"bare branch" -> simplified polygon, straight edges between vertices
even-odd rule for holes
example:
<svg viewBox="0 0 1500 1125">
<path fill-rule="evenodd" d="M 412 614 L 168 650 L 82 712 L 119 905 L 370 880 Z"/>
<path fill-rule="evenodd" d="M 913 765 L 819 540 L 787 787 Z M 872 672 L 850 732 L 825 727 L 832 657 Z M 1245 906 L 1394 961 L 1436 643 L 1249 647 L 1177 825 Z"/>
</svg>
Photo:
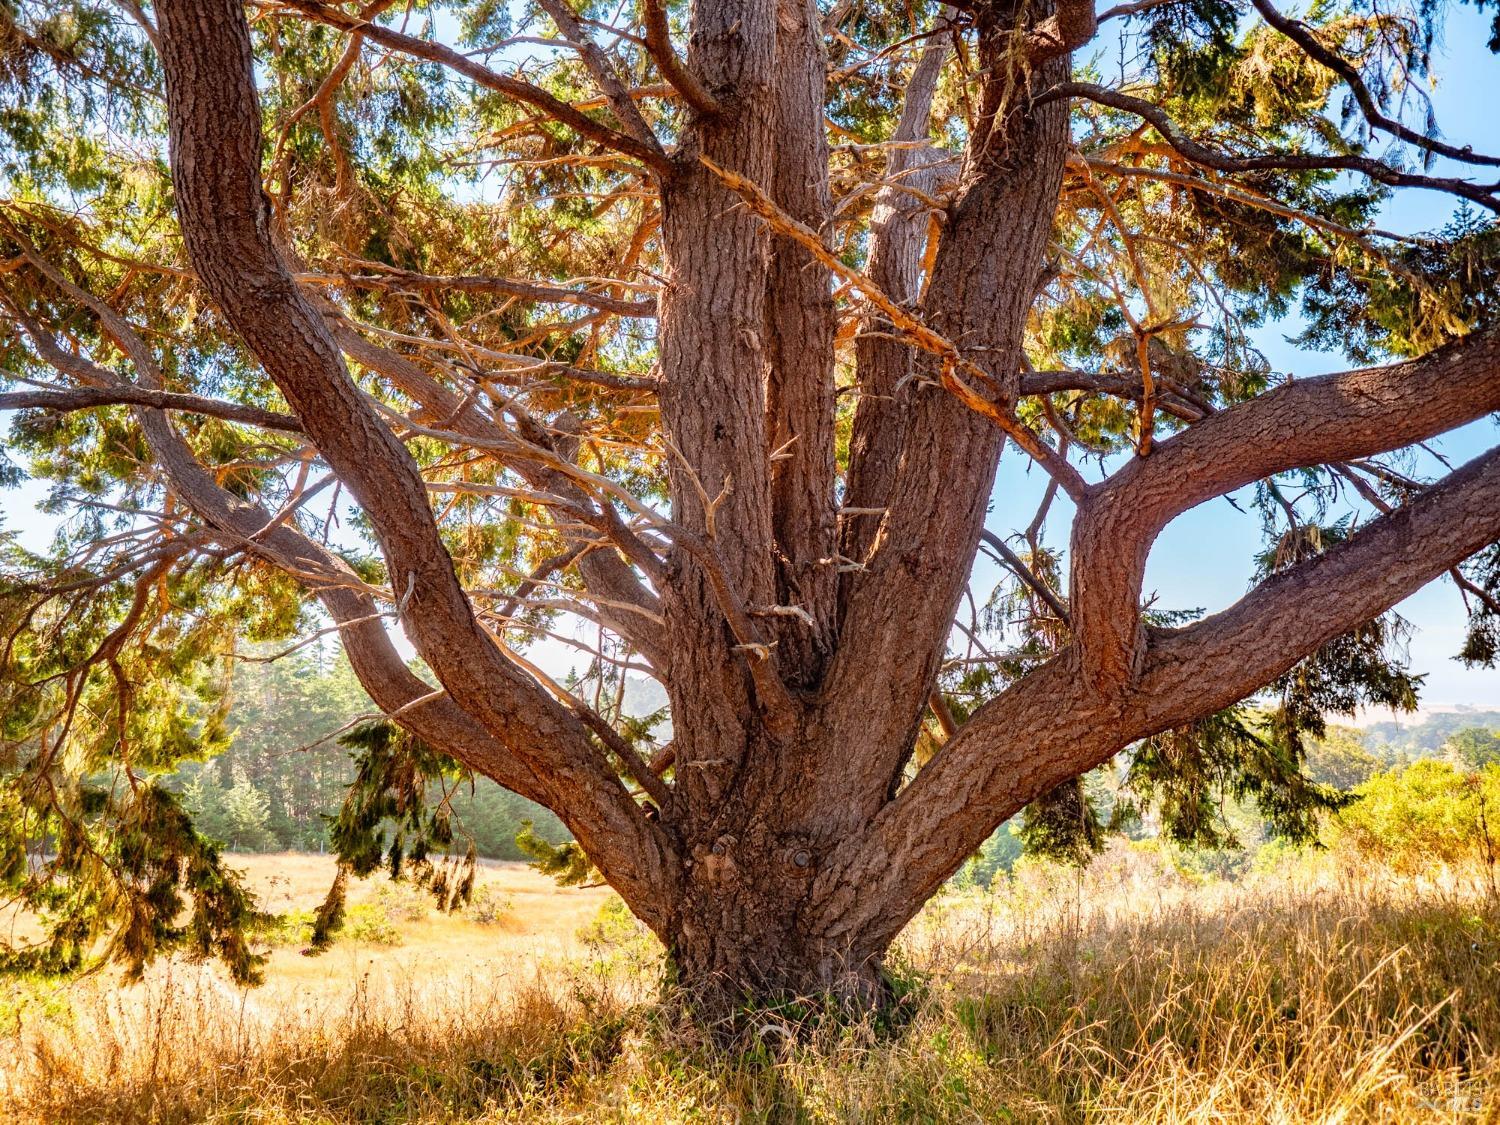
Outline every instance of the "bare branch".
<svg viewBox="0 0 1500 1125">
<path fill-rule="evenodd" d="M 1303 22 L 1282 15 L 1270 0 L 1251 0 L 1255 8 L 1270 25 L 1294 42 L 1311 57 L 1338 75 L 1349 88 L 1370 124 L 1430 153 L 1468 164 L 1500 167 L 1500 157 L 1475 153 L 1471 146 L 1459 147 L 1447 144 L 1411 128 L 1383 113 L 1357 69 L 1334 51 L 1326 47 Z"/>
<path fill-rule="evenodd" d="M 660 143 L 627 89 L 614 64 L 588 35 L 578 17 L 565 0 L 539 0 L 564 36 L 578 49 L 586 65 L 605 95 L 616 117 L 631 137 L 658 153 L 662 152 Z"/>
<path fill-rule="evenodd" d="M 1477 185 L 1465 180 L 1403 172 L 1375 159 L 1363 156 L 1294 154 L 1246 156 L 1234 156 L 1200 143 L 1185 135 L 1163 108 L 1143 99 L 1092 83 L 1062 82 L 1038 95 L 1034 101 L 1038 104 L 1065 98 L 1081 98 L 1137 115 L 1147 121 L 1184 158 L 1196 164 L 1229 173 L 1262 170 L 1344 170 L 1358 172 L 1379 183 L 1399 187 L 1414 187 L 1446 192 L 1472 201 L 1500 214 L 1500 199 L 1495 198 L 1500 184 Z"/>
<path fill-rule="evenodd" d="M 303 433 L 301 422 L 289 415 L 191 394 L 167 392 L 126 385 L 112 387 L 60 390 L 38 390 L 0 393 L 0 410 L 37 408 L 58 411 L 73 411 L 112 405 L 135 405 L 190 412 L 274 430 Z"/>
<path fill-rule="evenodd" d="M 1010 549 L 1003 539 L 986 529 L 981 534 L 982 539 L 998 556 L 1005 566 L 1048 606 L 1056 617 L 1065 625 L 1071 625 L 1068 611 L 1056 594 Z"/>
<path fill-rule="evenodd" d="M 532 302 L 578 305 L 629 317 L 650 317 L 655 315 L 656 303 L 654 299 L 626 300 L 607 295 L 493 275 L 428 275 L 381 265 L 381 273 L 339 274 L 299 273 L 296 280 L 326 285 L 351 285 L 363 288 L 421 291 L 443 291 L 500 294 Z"/>
</svg>

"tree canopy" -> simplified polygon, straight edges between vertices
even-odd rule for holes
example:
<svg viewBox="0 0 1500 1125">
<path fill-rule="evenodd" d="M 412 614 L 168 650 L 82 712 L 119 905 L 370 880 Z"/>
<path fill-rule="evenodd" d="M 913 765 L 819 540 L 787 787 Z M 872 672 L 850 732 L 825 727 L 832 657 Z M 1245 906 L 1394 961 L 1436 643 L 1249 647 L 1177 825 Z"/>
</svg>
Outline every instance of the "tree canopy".
<svg viewBox="0 0 1500 1125">
<path fill-rule="evenodd" d="M 452 839 L 426 783 L 478 773 L 558 813 L 584 855 L 667 943 L 685 979 L 725 978 L 756 993 L 852 976 L 864 993 L 892 936 L 997 826 L 1025 808 L 1023 837 L 1045 851 L 1085 853 L 1103 822 L 1080 778 L 1128 746 L 1131 789 L 1179 839 L 1216 840 L 1221 797 L 1253 799 L 1279 830 L 1298 835 L 1343 798 L 1303 777 L 1304 740 L 1364 703 L 1411 709 L 1420 685 L 1402 666 L 1396 602 L 1433 579 L 1456 581 L 1473 613 L 1464 658 L 1491 664 L 1500 650 L 1500 448 L 1455 469 L 1418 452 L 1428 440 L 1500 409 L 1500 159 L 1443 135 L 1422 102 L 1445 5 L 1362 0 L 1293 14 L 1269 0 L 1142 0 L 1097 11 L 1090 0 L 899 5 L 801 0 L 652 0 L 616 7 L 558 1 L 0 0 L 0 409 L 14 411 L 1 470 L 48 481 L 61 530 L 45 555 L 7 547 L 0 579 L 0 743 L 5 749 L 0 879 L 53 920 L 53 940 L 31 958 L 76 964 L 102 935 L 131 962 L 183 945 L 254 975 L 242 930 L 254 907 L 160 778 L 224 748 L 229 667 L 252 646 L 336 631 L 364 690 L 391 722 L 366 731 L 342 849 L 357 868 L 379 822 L 407 817 L 427 848 Z M 1202 618 L 1142 604 L 1146 561 L 1159 532 L 1189 508 L 1248 486 L 1266 529 L 1257 585 L 1228 610 Z M 1370 366 L 1305 380 L 1274 369 L 1254 345 L 1256 329 L 1290 315 L 1304 324 L 1301 342 Z M 1438 193 L 1453 219 L 1425 233 L 1381 229 L 1379 212 L 1396 192 Z M 1047 478 L 1039 508 L 994 489 L 1002 450 Z M 647 716 L 626 704 L 628 677 L 659 680 L 668 704 Z M 970 588 L 981 553 L 1003 568 L 998 589 Z M 422 659 L 415 671 L 392 636 L 397 625 Z"/>
</svg>

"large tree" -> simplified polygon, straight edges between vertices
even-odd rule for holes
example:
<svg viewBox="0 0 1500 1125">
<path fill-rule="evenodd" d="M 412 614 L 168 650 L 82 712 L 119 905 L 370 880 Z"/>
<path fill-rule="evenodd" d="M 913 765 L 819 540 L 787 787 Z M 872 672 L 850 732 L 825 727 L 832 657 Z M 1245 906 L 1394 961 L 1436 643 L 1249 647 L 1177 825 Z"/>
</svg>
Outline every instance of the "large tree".
<svg viewBox="0 0 1500 1125">
<path fill-rule="evenodd" d="M 400 734 L 365 735 L 364 788 L 403 787 L 396 803 L 362 800 L 442 842 L 449 830 L 411 806 L 424 763 L 450 759 L 556 811 L 591 862 L 668 948 L 680 982 L 717 997 L 817 990 L 877 997 L 882 956 L 905 923 L 997 826 L 1029 805 L 1033 836 L 1090 835 L 1083 775 L 1132 745 L 1138 785 L 1196 833 L 1215 786 L 1253 795 L 1289 823 L 1321 797 L 1298 776 L 1300 738 L 1325 708 L 1410 700 L 1411 681 L 1389 663 L 1396 602 L 1448 573 L 1476 609 L 1470 658 L 1495 655 L 1500 448 L 1431 479 L 1412 448 L 1500 408 L 1500 336 L 1492 327 L 1500 162 L 1417 124 L 1436 5 L 1413 12 L 1370 0 L 1301 21 L 1266 0 L 1144 0 L 1096 13 L 1091 0 L 898 5 L 798 0 L 423 2 L 5 0 L 0 6 L 7 198 L 0 205 L 0 298 L 13 446 L 71 516 L 50 559 L 11 553 L 4 604 L 4 695 L 11 821 L 5 876 L 60 917 L 52 949 L 76 956 L 104 931 L 134 958 L 184 940 L 246 968 L 248 904 L 152 777 L 219 738 L 213 681 L 233 644 L 335 626 L 362 685 Z M 1195 621 L 1142 606 L 1148 552 L 1167 524 L 1192 507 L 1247 487 L 1266 515 L 1264 579 L 1228 609 Z M 1251 346 L 1251 328 L 1296 311 L 1310 342 L 1380 365 L 1312 378 L 1278 377 Z M 1434 193 L 1459 207 L 1453 224 L 1420 237 L 1378 229 L 1377 209 L 1395 191 Z M 625 674 L 658 679 L 669 697 L 669 745 L 620 705 Z M 1040 511 L 995 486 L 1002 453 L 1047 477 Z M 1012 576 L 982 611 L 964 600 L 980 550 Z M 1277 705 L 1260 727 L 1235 705 L 1274 684 Z M 589 671 L 564 685 L 551 650 L 582 649 Z M 1065 554 L 1047 536 L 1048 515 L 1072 525 Z M 422 659 L 415 671 L 391 637 L 396 622 Z M 58 844 L 40 866 L 22 851 L 42 836 Z M 342 496 L 356 506 L 353 527 L 333 527 Z"/>
</svg>

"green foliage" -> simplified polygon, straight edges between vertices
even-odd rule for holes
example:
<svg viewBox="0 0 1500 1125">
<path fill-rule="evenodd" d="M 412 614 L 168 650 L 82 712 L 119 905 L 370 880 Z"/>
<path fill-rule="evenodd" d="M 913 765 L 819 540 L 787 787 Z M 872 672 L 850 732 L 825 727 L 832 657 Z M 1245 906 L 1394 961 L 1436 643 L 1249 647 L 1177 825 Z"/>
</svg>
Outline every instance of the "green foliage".
<svg viewBox="0 0 1500 1125">
<path fill-rule="evenodd" d="M 313 945 L 320 950 L 347 920 L 344 906 L 348 875 L 363 878 L 384 866 L 394 882 L 407 878 L 426 891 L 442 911 L 455 912 L 467 903 L 475 881 L 476 853 L 471 840 L 461 855 L 455 849 L 453 813 L 448 799 L 452 789 L 465 782 L 469 774 L 452 759 L 434 751 L 389 720 L 362 724 L 340 740 L 354 752 L 355 775 L 337 817 L 331 822 L 330 839 L 339 861 L 339 872 L 319 912 Z M 435 786 L 438 799 L 431 799 Z"/>
<path fill-rule="evenodd" d="M 1500 602 L 1500 544 L 1495 544 L 1467 562 L 1461 568 L 1469 579 L 1475 582 L 1486 596 L 1471 608 L 1469 626 L 1460 658 L 1471 666 L 1494 667 L 1500 652 L 1500 614 L 1495 608 Z"/>
<path fill-rule="evenodd" d="M 1270 719 L 1276 735 L 1300 760 L 1304 736 L 1323 737 L 1328 714 L 1351 716 L 1362 706 L 1379 706 L 1395 711 L 1415 711 L 1421 679 L 1406 672 L 1403 653 L 1409 626 L 1394 612 L 1378 616 L 1331 640 L 1279 678 L 1272 686 L 1280 701 Z M 1294 525 L 1259 559 L 1261 575 L 1268 578 L 1344 542 L 1351 532 L 1347 522 L 1328 526 Z"/>
<path fill-rule="evenodd" d="M 1465 709 L 1425 714 L 1416 722 L 1403 723 L 1392 721 L 1373 723 L 1364 728 L 1364 739 L 1376 755 L 1390 762 L 1403 755 L 1410 758 L 1440 755 L 1446 742 L 1454 733 L 1467 727 L 1481 727 L 1500 732 L 1500 711 L 1478 711 Z"/>
<path fill-rule="evenodd" d="M 224 787 L 216 763 L 210 762 L 197 772 L 182 793 L 182 802 L 200 832 L 219 841 L 231 851 L 266 851 L 276 847 L 278 840 L 268 827 L 270 816 L 269 799 L 255 787 L 241 767 L 234 766 L 231 777 L 232 784 Z"/>
<path fill-rule="evenodd" d="M 343 803 L 350 778 L 349 751 L 327 736 L 375 710 L 341 653 L 324 644 L 312 644 L 267 661 L 259 650 L 234 663 L 230 680 L 230 704 L 224 722 L 227 733 L 223 750 L 207 763 L 184 762 L 166 780 L 178 789 L 204 832 L 235 850 L 327 850 L 331 819 Z M 507 859 L 525 858 L 514 842 L 522 821 L 530 819 L 545 839 L 561 842 L 568 833 L 552 813 L 484 778 L 474 777 L 466 784 L 449 788 L 449 805 L 480 857 Z M 237 830 L 225 823 L 222 804 L 226 780 L 251 787 L 268 808 L 263 834 Z"/>
<path fill-rule="evenodd" d="M 264 918 L 234 872 L 224 865 L 216 847 L 199 835 L 174 794 L 154 782 L 116 777 L 108 786 L 83 781 L 62 789 L 66 779 L 47 777 L 41 763 L 33 762 L 8 780 L 0 799 L 0 878 L 15 901 L 38 915 L 48 933 L 45 943 L 20 947 L 7 943 L 0 966 L 13 971 L 63 973 L 107 960 L 122 963 L 130 976 L 139 976 L 148 961 L 165 952 L 180 951 L 194 958 L 218 957 L 239 983 L 257 982 L 264 957 L 252 951 L 247 936 Z"/>
<path fill-rule="evenodd" d="M 957 888 L 977 887 L 984 888 L 991 886 L 997 878 L 1010 872 L 1023 854 L 1024 845 L 1018 833 L 1019 820 L 1012 820 L 1005 823 L 995 830 L 976 853 L 949 882 Z"/>
<path fill-rule="evenodd" d="M 1341 808 L 1349 799 L 1335 790 L 1310 782 L 1303 772 L 1301 746 L 1278 737 L 1284 729 L 1276 716 L 1256 716 L 1237 706 L 1185 727 L 1169 731 L 1143 741 L 1131 760 L 1125 787 L 1159 813 L 1163 835 L 1179 844 L 1208 849 L 1232 847 L 1238 843 L 1223 814 L 1227 802 L 1253 801 L 1266 820 L 1272 833 L 1298 842 L 1315 837 L 1320 813 Z"/>
<path fill-rule="evenodd" d="M 1080 777 L 1058 786 L 1042 797 L 1032 802 L 1023 811 L 1016 831 L 1026 855 L 1082 867 L 1103 850 L 1105 826 Z"/>
<path fill-rule="evenodd" d="M 1444 761 L 1426 759 L 1374 776 L 1357 789 L 1358 800 L 1339 813 L 1329 828 L 1333 843 L 1409 876 L 1422 873 L 1440 865 L 1476 864 L 1485 872 L 1491 893 L 1496 893 L 1497 864 L 1500 860 L 1500 764 L 1491 764 L 1471 773 Z"/>
<path fill-rule="evenodd" d="M 1459 729 L 1447 739 L 1442 750 L 1469 770 L 1480 771 L 1489 766 L 1500 764 L 1500 732 L 1476 726 Z"/>
<path fill-rule="evenodd" d="M 392 917 L 384 905 L 378 902 L 358 904 L 349 911 L 345 926 L 349 938 L 356 941 L 388 946 L 400 945 L 402 941 L 401 931 L 394 923 Z"/>
<path fill-rule="evenodd" d="M 347 893 L 348 869 L 341 864 L 328 891 L 315 913 L 310 938 L 310 947 L 315 953 L 325 950 L 332 944 L 335 934 L 342 929 L 347 919 Z"/>
<path fill-rule="evenodd" d="M 498 892 L 491 883 L 479 882 L 471 893 L 463 914 L 466 919 L 481 925 L 494 925 L 499 923 L 510 913 L 512 905 L 510 901 Z"/>
<path fill-rule="evenodd" d="M 516 837 L 517 846 L 531 858 L 530 864 L 540 872 L 551 877 L 563 886 L 593 885 L 602 881 L 600 874 L 578 844 L 573 841 L 553 844 L 538 835 L 530 822 L 524 822 Z"/>
<path fill-rule="evenodd" d="M 1322 737 L 1311 741 L 1307 744 L 1304 771 L 1310 781 L 1344 791 L 1352 790 L 1367 780 L 1382 767 L 1381 760 L 1369 753 L 1359 732 L 1346 727 L 1329 726 Z"/>
</svg>

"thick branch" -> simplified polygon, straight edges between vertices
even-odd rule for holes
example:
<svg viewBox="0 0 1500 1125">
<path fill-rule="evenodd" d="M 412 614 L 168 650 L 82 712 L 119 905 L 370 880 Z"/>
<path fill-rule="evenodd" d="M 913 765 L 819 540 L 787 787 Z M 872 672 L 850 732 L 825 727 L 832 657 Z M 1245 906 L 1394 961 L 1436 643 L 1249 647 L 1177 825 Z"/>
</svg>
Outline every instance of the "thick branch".
<svg viewBox="0 0 1500 1125">
<path fill-rule="evenodd" d="M 780 236 L 772 241 L 765 310 L 768 366 L 766 388 L 773 514 L 778 559 L 778 601 L 802 607 L 808 618 L 783 618 L 775 623 L 782 674 L 800 686 L 816 685 L 834 641 L 837 577 L 831 558 L 835 552 L 835 408 L 834 343 L 836 319 L 831 272 L 792 240 Z M 824 124 L 826 59 L 813 0 L 779 0 L 775 101 L 777 148 L 770 195 L 781 209 L 814 230 L 822 230 L 832 211 L 828 148 Z"/>
<path fill-rule="evenodd" d="M 721 566 L 707 568 L 687 550 L 674 550 L 661 591 L 670 651 L 666 679 L 673 714 L 693 717 L 676 730 L 680 800 L 702 815 L 717 805 L 767 729 L 758 712 L 767 695 L 758 685 L 778 677 L 776 651 L 750 647 L 725 628 L 725 602 L 758 607 L 777 603 L 771 487 L 771 455 L 766 416 L 766 281 L 771 239 L 755 218 L 736 206 L 736 197 L 693 157 L 704 155 L 764 184 L 775 169 L 776 0 L 725 0 L 693 5 L 687 65 L 726 110 L 713 115 L 688 114 L 678 148 L 678 174 L 662 185 L 660 240 L 664 278 L 660 296 L 659 331 L 661 437 L 667 448 L 673 523 L 707 543 Z"/>
<path fill-rule="evenodd" d="M 443 546 L 421 476 L 409 454 L 357 391 L 326 324 L 298 289 L 271 239 L 269 213 L 260 183 L 261 137 L 249 33 L 239 0 L 163 0 L 157 4 L 169 104 L 173 180 L 184 239 L 199 277 L 304 422 L 311 438 L 369 517 L 389 566 L 407 632 L 449 693 L 539 776 L 545 776 L 554 801 L 585 845 L 610 843 L 590 851 L 619 861 L 610 876 L 622 893 L 660 920 L 667 876 L 665 837 L 644 816 L 589 738 L 579 719 L 550 697 L 536 681 L 504 656 L 476 619 Z"/>
<path fill-rule="evenodd" d="M 663 0 L 642 0 L 642 12 L 645 25 L 645 37 L 648 49 L 662 75 L 692 108 L 703 116 L 713 116 L 723 111 L 721 105 L 678 56 L 671 42 L 666 10 Z"/>
<path fill-rule="evenodd" d="M 1211 714 L 1254 693 L 1326 642 L 1377 615 L 1500 537 L 1500 448 L 1474 460 L 1400 510 L 1372 522 L 1340 545 L 1268 580 L 1227 611 L 1153 641 L 1138 685 L 1118 694 L 1096 692 L 1073 672 L 1072 652 L 1065 652 L 984 706 L 876 818 L 867 837 L 843 844 L 818 875 L 807 916 L 811 927 L 829 940 L 849 943 L 856 958 L 877 952 L 996 826 L 1057 784 L 1095 768 L 1133 741 Z"/>
<path fill-rule="evenodd" d="M 1154 731 L 1182 724 L 1187 710 L 1195 717 L 1238 701 L 1282 674 L 1306 655 L 1356 625 L 1378 616 L 1418 589 L 1500 539 L 1500 450 L 1499 446 L 1465 464 L 1403 506 L 1368 523 L 1339 546 L 1267 579 L 1232 607 L 1184 629 L 1152 638 L 1138 693 L 1144 722 Z"/>
<path fill-rule="evenodd" d="M 878 746 L 830 774 L 823 801 L 841 801 L 853 823 L 863 823 L 887 798 L 912 747 L 923 703 L 931 687 L 976 553 L 1004 437 L 1011 437 L 1070 489 L 1077 487 L 1077 472 L 1016 419 L 1012 409 L 1019 386 L 1022 336 L 1047 238 L 1055 217 L 1067 144 L 1067 113 L 1060 104 L 1031 109 L 1015 87 L 1040 89 L 1064 75 L 1068 61 L 1061 56 L 1025 73 L 1006 32 L 990 28 L 981 39 L 980 62 L 986 75 L 980 122 L 970 140 L 962 189 L 948 216 L 920 312 L 933 346 L 915 359 L 921 383 L 911 393 L 895 477 L 883 505 L 887 511 L 863 570 L 853 575 L 836 657 L 825 690 L 836 713 L 837 744 Z M 956 385 L 959 372 L 990 389 L 995 418 Z M 902 310 L 891 303 L 880 310 L 906 333 Z"/>
<path fill-rule="evenodd" d="M 1408 362 L 1293 381 L 1253 400 L 1216 413 L 1158 446 L 1149 458 L 1135 460 L 1098 487 L 1081 508 L 1073 530 L 1070 600 L 1085 676 L 1102 685 L 1127 681 L 1140 658 L 1142 638 L 1138 607 L 1141 583 L 1151 543 L 1172 518 L 1200 503 L 1266 477 L 1295 468 L 1359 458 L 1413 444 L 1500 409 L 1500 330 L 1489 329 Z"/>
<path fill-rule="evenodd" d="M 909 81 L 887 161 L 886 185 L 877 193 L 871 215 L 867 272 L 874 284 L 903 307 L 912 307 L 920 296 L 922 264 L 933 216 L 913 190 L 927 196 L 936 186 L 943 155 L 926 142 L 931 129 L 931 106 L 950 44 L 936 34 L 927 42 Z M 856 377 L 860 392 L 851 434 L 845 503 L 856 508 L 884 507 L 897 471 L 909 410 L 903 400 L 911 395 L 912 348 L 895 336 L 892 324 L 873 312 L 856 343 Z M 872 519 L 847 520 L 840 530 L 840 551 L 846 557 L 862 563 L 875 539 L 880 523 Z M 941 21 L 952 15 L 946 5 L 936 17 Z"/>
<path fill-rule="evenodd" d="M 1098 25 L 1093 0 L 1059 0 L 1052 15 L 1037 25 L 1027 36 L 1026 45 L 1028 55 L 1033 65 L 1070 52 L 1086 44 L 1094 37 Z"/>
</svg>

